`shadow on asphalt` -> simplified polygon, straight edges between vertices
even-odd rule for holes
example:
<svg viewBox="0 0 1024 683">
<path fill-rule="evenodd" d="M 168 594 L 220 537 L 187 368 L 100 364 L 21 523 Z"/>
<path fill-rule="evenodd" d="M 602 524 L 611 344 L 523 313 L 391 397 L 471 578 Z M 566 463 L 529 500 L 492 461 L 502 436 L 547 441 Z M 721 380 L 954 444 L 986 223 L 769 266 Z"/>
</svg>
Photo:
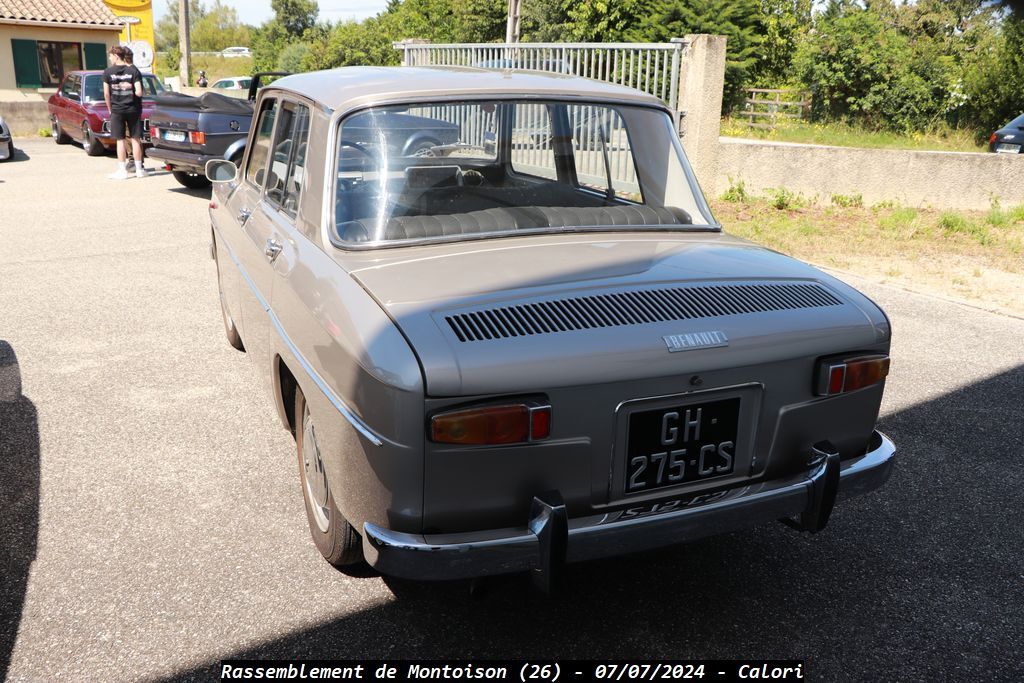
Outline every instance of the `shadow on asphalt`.
<svg viewBox="0 0 1024 683">
<path fill-rule="evenodd" d="M 29 571 L 36 554 L 38 531 L 40 445 L 37 412 L 32 402 L 22 395 L 20 372 L 14 350 L 7 342 L 0 340 L 0 680 L 5 680 L 24 604 Z"/>
<path fill-rule="evenodd" d="M 210 188 L 195 189 L 183 187 L 178 187 L 172 188 L 168 191 L 177 194 L 182 194 L 194 197 L 206 199 L 210 199 L 212 194 Z"/>
<path fill-rule="evenodd" d="M 467 582 L 431 584 L 385 579 L 395 600 L 222 656 L 234 659 L 293 658 L 741 658 L 764 657 L 808 659 L 807 673 L 815 680 L 1016 680 L 1024 625 L 1021 618 L 1024 542 L 1019 516 L 1024 507 L 1024 411 L 1018 398 L 1024 394 L 1024 365 L 888 416 L 880 424 L 900 448 L 895 474 L 880 491 L 839 504 L 825 533 L 803 536 L 775 523 L 666 550 L 570 566 L 567 591 L 550 599 L 529 590 L 527 578 L 518 575 L 493 582 L 480 599 L 470 599 Z M 207 680 L 216 672 L 216 659 L 165 680 Z"/>
<path fill-rule="evenodd" d="M 25 152 L 20 148 L 16 147 L 12 156 L 7 160 L 2 163 L 14 163 L 24 161 L 28 161 L 31 157 Z"/>
</svg>

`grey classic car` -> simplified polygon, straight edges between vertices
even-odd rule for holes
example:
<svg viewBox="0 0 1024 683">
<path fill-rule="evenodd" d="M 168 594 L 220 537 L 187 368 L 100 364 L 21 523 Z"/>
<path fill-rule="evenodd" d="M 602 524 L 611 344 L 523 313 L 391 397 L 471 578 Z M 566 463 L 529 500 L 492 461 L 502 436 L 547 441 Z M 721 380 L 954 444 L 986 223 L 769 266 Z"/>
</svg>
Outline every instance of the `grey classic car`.
<svg viewBox="0 0 1024 683">
<path fill-rule="evenodd" d="M 222 312 L 229 342 L 249 354 L 284 425 L 295 437 L 299 479 L 315 547 L 336 567 L 366 561 L 382 573 L 425 580 L 530 572 L 547 588 L 562 575 L 565 563 L 656 548 L 777 519 L 809 533 L 823 530 L 837 499 L 870 491 L 888 479 L 896 449 L 875 427 L 889 364 L 890 323 L 878 306 L 848 285 L 808 265 L 722 232 L 699 190 L 664 103 L 631 89 L 565 75 L 472 69 L 358 67 L 288 76 L 261 91 L 242 166 L 211 160 L 205 169 L 215 185 L 210 214 Z M 407 122 L 448 121 L 458 137 L 414 154 L 388 143 L 388 123 L 397 115 Z"/>
</svg>

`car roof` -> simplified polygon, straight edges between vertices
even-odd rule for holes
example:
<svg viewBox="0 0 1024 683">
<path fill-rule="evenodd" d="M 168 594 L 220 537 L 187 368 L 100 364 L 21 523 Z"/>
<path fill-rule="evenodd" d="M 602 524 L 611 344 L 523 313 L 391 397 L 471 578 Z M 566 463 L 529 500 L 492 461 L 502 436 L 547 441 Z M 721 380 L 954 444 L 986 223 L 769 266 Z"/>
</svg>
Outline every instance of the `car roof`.
<svg viewBox="0 0 1024 683">
<path fill-rule="evenodd" d="M 348 108 L 378 101 L 420 98 L 435 95 L 441 99 L 454 95 L 541 95 L 551 97 L 627 100 L 639 104 L 666 106 L 658 98 L 627 87 L 560 73 L 519 70 L 498 70 L 467 67 L 387 67 L 363 66 L 302 73 L 284 77 L 272 83 L 272 89 L 285 89 L 306 97 L 331 109 Z"/>
</svg>

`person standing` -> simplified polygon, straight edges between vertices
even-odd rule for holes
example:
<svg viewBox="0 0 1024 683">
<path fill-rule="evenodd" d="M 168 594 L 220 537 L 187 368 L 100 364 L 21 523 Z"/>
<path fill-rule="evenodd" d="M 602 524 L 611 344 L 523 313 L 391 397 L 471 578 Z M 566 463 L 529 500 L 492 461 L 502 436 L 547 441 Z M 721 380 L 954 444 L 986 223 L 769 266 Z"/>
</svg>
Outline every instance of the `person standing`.
<svg viewBox="0 0 1024 683">
<path fill-rule="evenodd" d="M 117 144 L 118 170 L 108 177 L 121 180 L 128 179 L 126 137 L 132 146 L 133 159 L 137 160 L 134 173 L 138 179 L 148 175 L 142 163 L 142 73 L 126 59 L 128 52 L 123 46 L 117 45 L 110 48 L 109 55 L 111 65 L 103 72 L 104 88 L 104 97 L 110 113 L 110 130 Z"/>
</svg>

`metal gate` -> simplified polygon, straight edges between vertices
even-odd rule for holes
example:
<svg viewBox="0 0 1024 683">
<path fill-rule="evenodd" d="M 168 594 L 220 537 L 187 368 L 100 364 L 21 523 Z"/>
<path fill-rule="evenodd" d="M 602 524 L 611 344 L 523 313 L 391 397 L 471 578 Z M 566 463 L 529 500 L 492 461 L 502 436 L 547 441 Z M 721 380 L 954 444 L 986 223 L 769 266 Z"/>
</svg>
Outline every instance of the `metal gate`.
<svg viewBox="0 0 1024 683">
<path fill-rule="evenodd" d="M 403 50 L 403 66 L 467 66 L 501 69 L 511 68 L 547 71 L 570 74 L 618 84 L 637 89 L 661 99 L 676 113 L 678 108 L 680 66 L 690 45 L 685 39 L 677 38 L 668 43 L 479 43 L 439 44 L 412 42 L 393 43 L 394 49 Z"/>
</svg>

